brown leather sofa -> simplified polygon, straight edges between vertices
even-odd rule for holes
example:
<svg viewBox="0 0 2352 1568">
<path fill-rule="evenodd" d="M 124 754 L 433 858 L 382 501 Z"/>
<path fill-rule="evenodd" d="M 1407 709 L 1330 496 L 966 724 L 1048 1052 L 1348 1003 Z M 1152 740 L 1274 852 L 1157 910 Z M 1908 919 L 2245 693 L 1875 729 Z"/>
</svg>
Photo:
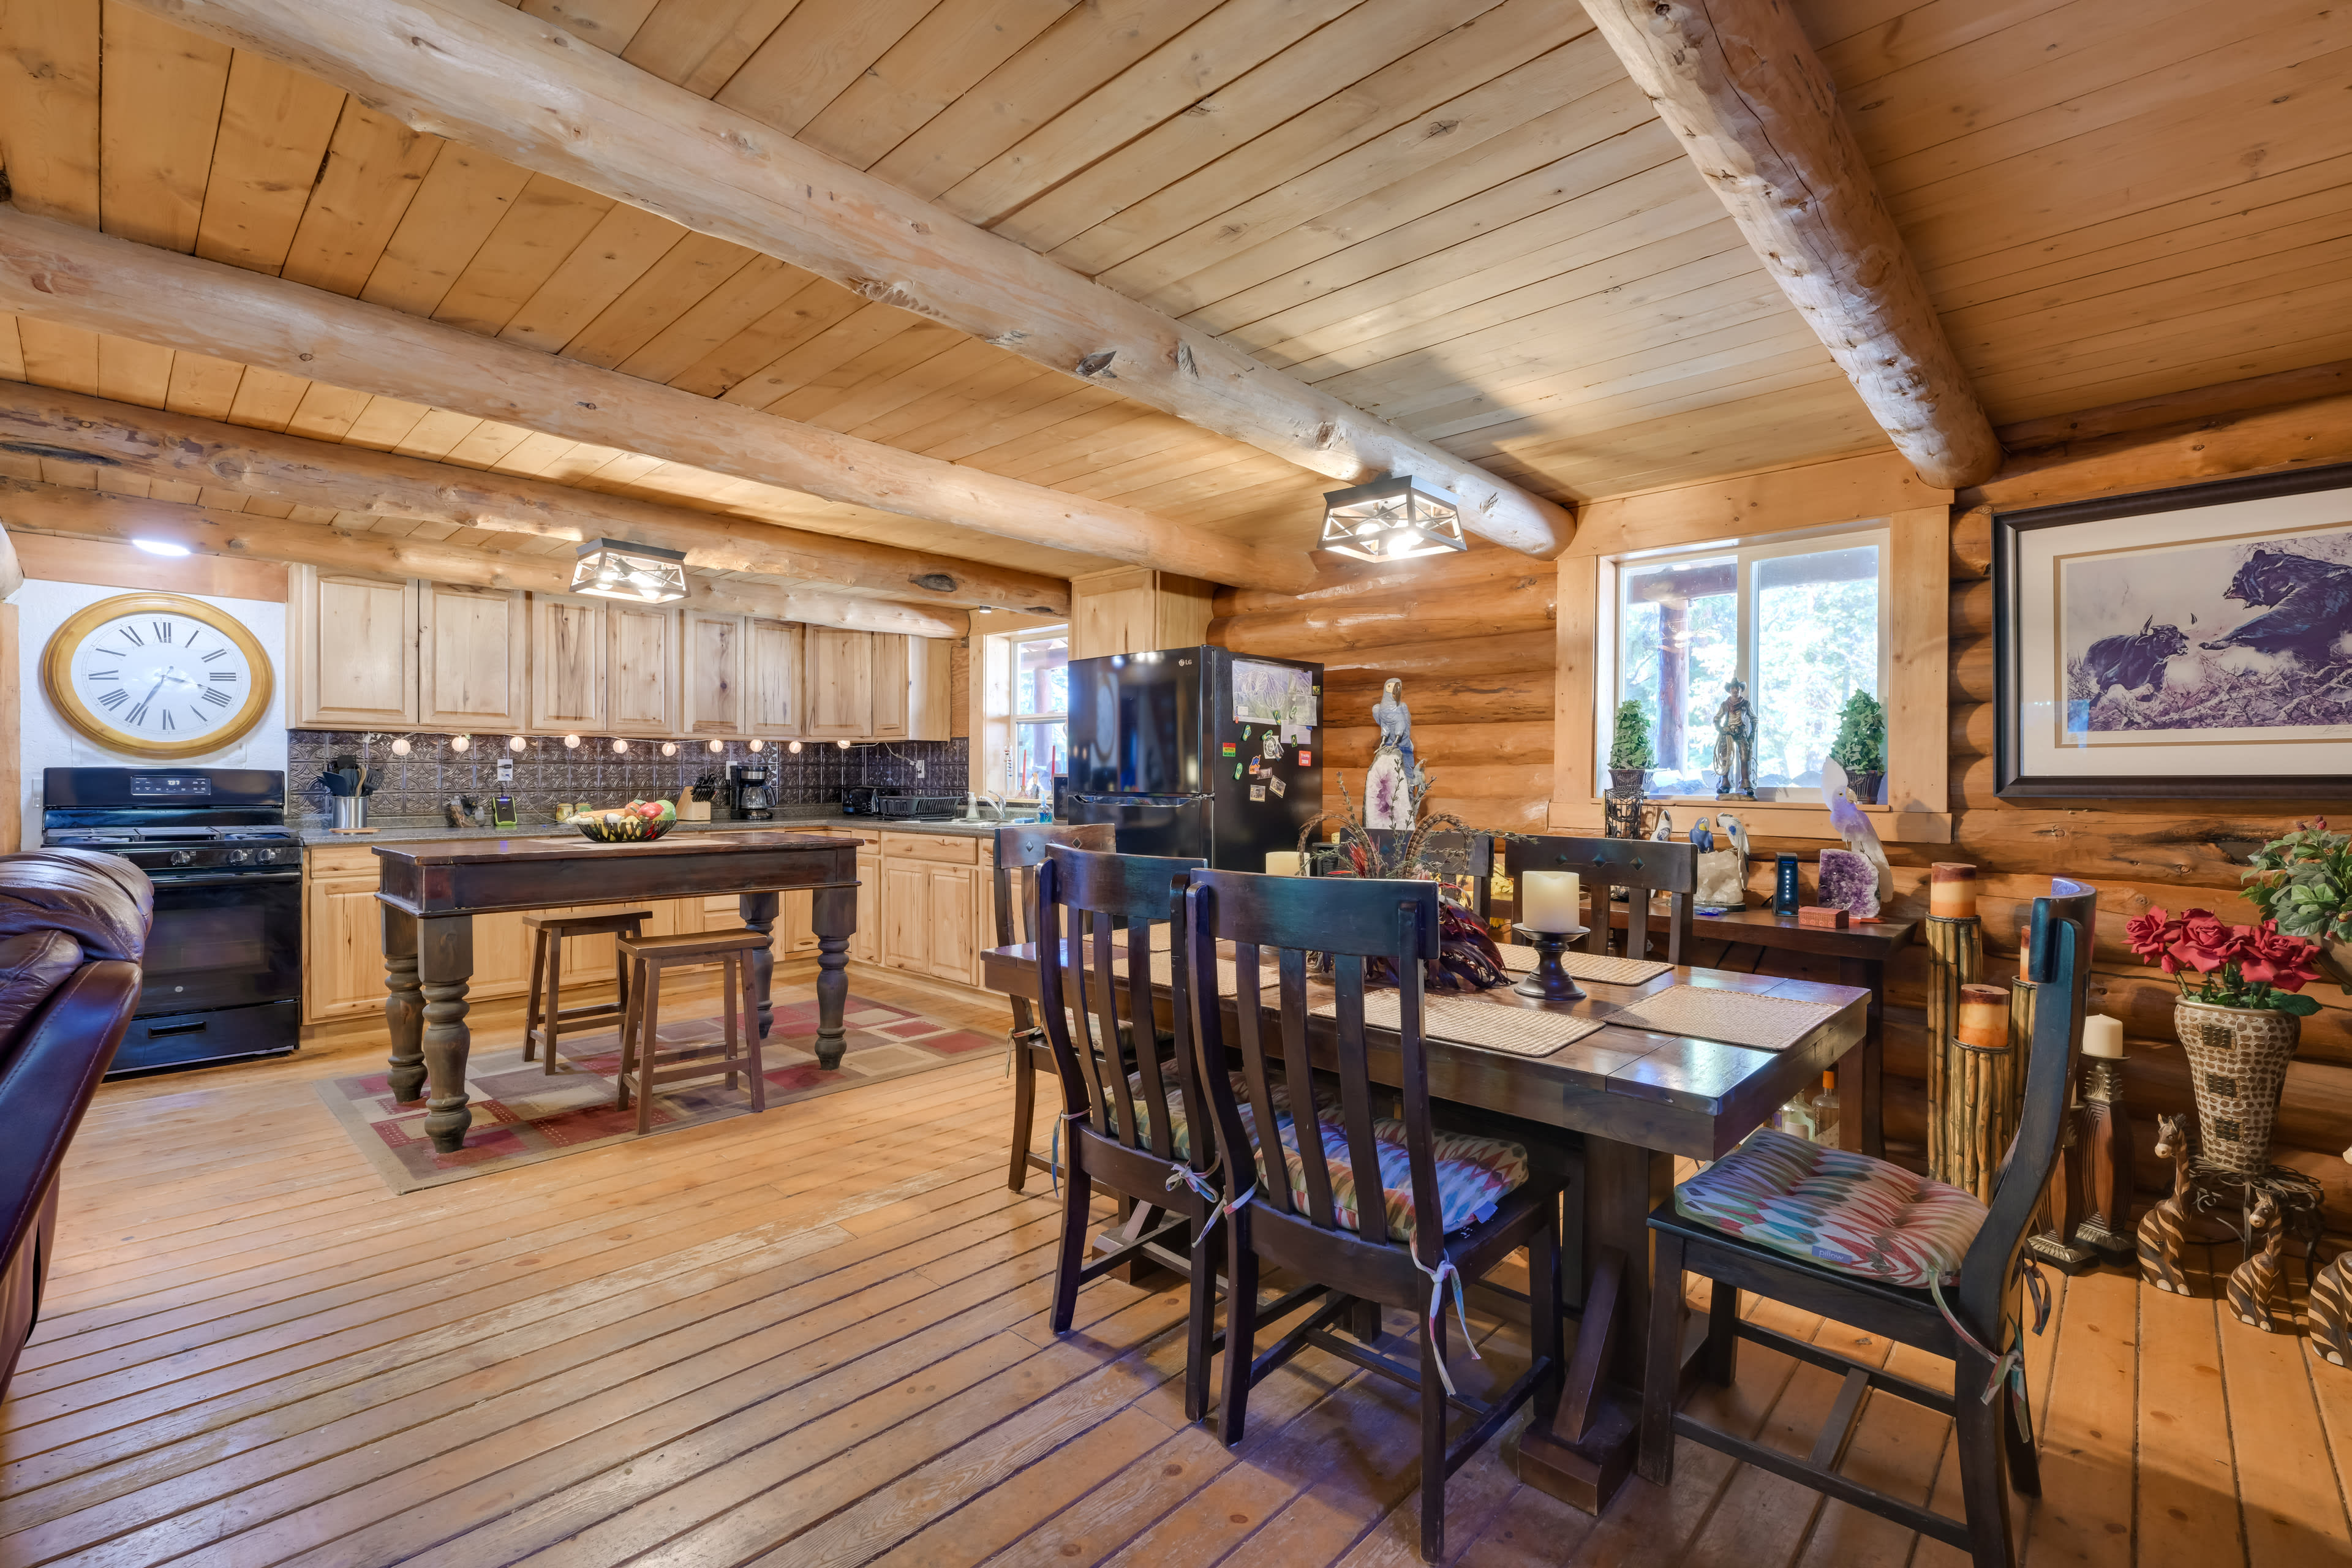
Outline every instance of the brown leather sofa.
<svg viewBox="0 0 2352 1568">
<path fill-rule="evenodd" d="M 58 1170 L 83 1113 L 122 1038 L 140 994 L 142 960 L 152 916 L 152 889 L 145 874 L 121 858 L 62 848 L 0 856 L 0 1395 L 36 1320 L 55 1228 Z"/>
</svg>

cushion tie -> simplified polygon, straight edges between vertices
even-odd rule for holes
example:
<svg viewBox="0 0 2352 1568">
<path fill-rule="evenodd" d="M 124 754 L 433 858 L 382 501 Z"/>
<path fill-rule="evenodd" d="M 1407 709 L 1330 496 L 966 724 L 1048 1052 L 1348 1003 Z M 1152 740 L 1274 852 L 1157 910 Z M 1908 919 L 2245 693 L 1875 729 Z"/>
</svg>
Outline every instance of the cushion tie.
<svg viewBox="0 0 2352 1568">
<path fill-rule="evenodd" d="M 1193 1251 L 1199 1250 L 1219 1220 L 1246 1202 L 1255 1192 L 1255 1184 L 1232 1205 L 1221 1203 L 1219 1191 L 1201 1173 L 1180 1163 L 1171 1163 L 1169 1167 L 1171 1173 L 1163 1185 L 1171 1191 L 1181 1184 L 1188 1187 L 1209 1206 L 1209 1212 L 1192 1244 Z"/>
<path fill-rule="evenodd" d="M 1415 1268 L 1432 1279 L 1433 1288 L 1428 1316 L 1429 1328 L 1433 1342 L 1440 1325 L 1444 1308 L 1445 1285 L 1450 1278 L 1453 1283 L 1454 1306 L 1465 1345 L 1473 1360 L 1484 1360 L 1476 1350 L 1466 1320 L 1461 1275 L 1450 1257 L 1443 1257 L 1434 1269 L 1423 1265 L 1414 1251 L 1408 1247 L 1408 1257 Z M 1456 1396 L 1456 1390 L 1444 1356 L 1436 1356 L 1440 1378 L 1449 1396 Z"/>
<path fill-rule="evenodd" d="M 1053 1129 L 1050 1166 L 1053 1182 L 1053 1189 L 1057 1194 L 1059 1191 L 1058 1163 L 1058 1152 L 1063 1122 L 1084 1120 L 1092 1115 L 1089 1110 L 1064 1111 L 1057 1119 Z"/>
</svg>

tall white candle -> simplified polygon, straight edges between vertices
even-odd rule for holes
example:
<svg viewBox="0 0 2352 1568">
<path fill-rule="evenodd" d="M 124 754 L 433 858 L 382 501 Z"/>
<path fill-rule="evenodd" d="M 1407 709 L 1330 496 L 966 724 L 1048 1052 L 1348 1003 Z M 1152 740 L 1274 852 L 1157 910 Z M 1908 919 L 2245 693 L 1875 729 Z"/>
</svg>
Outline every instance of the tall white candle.
<svg viewBox="0 0 2352 1568">
<path fill-rule="evenodd" d="M 2084 1035 L 2083 1052 L 2084 1056 L 2106 1058 L 2120 1058 L 2124 1057 L 2124 1029 L 2120 1021 L 2111 1016 L 2092 1014 L 2084 1019 Z"/>
<path fill-rule="evenodd" d="M 1580 926 L 1580 879 L 1576 872 L 1526 871 L 1518 879 L 1520 923 L 1531 930 L 1548 932 L 1571 931 Z"/>
<path fill-rule="evenodd" d="M 1265 858 L 1265 873 L 1268 875 L 1297 877 L 1304 874 L 1303 857 L 1299 851 L 1275 851 L 1266 853 Z"/>
</svg>

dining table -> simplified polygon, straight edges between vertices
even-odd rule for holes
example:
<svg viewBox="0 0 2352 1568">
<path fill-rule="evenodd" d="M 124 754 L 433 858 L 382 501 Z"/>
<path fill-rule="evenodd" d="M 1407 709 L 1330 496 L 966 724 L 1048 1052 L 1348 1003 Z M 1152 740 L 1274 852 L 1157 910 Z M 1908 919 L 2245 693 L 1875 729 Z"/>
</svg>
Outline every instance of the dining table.
<svg viewBox="0 0 2352 1568">
<path fill-rule="evenodd" d="M 1428 1034 L 1424 1055 L 1433 1105 L 1468 1108 L 1489 1130 L 1498 1118 L 1517 1136 L 1581 1147 L 1581 1200 L 1572 1186 L 1563 1220 L 1564 1258 L 1581 1258 L 1579 1325 L 1558 1413 L 1547 1427 L 1530 1426 L 1517 1439 L 1517 1465 L 1522 1480 L 1589 1512 L 1600 1512 L 1632 1471 L 1645 1364 L 1650 1271 L 1649 1214 L 1670 1197 L 1676 1157 L 1710 1161 L 1727 1153 L 1864 1041 L 1870 995 L 1863 987 L 1682 965 L 1657 965 L 1655 973 L 1631 984 L 1580 977 L 1581 1000 L 1542 1003 L 1509 988 L 1428 994 L 1496 1007 L 1566 1013 L 1601 1021 L 1598 1030 L 1539 1056 L 1458 1043 Z M 1814 1004 L 1811 1026 L 1776 1048 L 1760 1048 L 1608 1021 L 1680 986 Z M 982 954 L 983 983 L 992 990 L 1037 1001 L 1037 963 L 1034 944 L 996 947 Z M 1402 1052 L 1395 1032 L 1368 1026 L 1369 1078 L 1377 1084 L 1402 1084 Z M 1310 981 L 1307 1039 L 1314 1067 L 1336 1067 L 1335 1020 L 1312 1011 L 1319 983 Z M 1685 1351 L 1686 1380 L 1696 1373 L 1696 1342 Z M 1156 1005 L 1168 1008 L 1169 987 L 1155 984 Z M 1280 1030 L 1267 1028 L 1268 1050 L 1280 1050 Z M 1272 1015 L 1277 992 L 1269 984 L 1262 998 Z M 1229 1017 L 1237 1004 L 1226 994 L 1220 1001 Z"/>
</svg>

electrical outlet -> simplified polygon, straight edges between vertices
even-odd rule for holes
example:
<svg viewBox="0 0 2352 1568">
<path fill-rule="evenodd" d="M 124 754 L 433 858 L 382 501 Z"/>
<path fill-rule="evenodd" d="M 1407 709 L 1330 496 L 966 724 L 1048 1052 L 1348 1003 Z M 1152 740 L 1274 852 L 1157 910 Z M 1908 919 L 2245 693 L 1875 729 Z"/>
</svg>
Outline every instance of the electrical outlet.
<svg viewBox="0 0 2352 1568">
<path fill-rule="evenodd" d="M 511 756 L 501 756 L 497 759 L 496 777 L 499 784 L 510 784 L 514 777 L 514 764 Z"/>
<path fill-rule="evenodd" d="M 915 776 L 919 780 L 924 778 L 926 774 L 926 762 L 920 758 L 913 761 L 913 769 Z"/>
</svg>

